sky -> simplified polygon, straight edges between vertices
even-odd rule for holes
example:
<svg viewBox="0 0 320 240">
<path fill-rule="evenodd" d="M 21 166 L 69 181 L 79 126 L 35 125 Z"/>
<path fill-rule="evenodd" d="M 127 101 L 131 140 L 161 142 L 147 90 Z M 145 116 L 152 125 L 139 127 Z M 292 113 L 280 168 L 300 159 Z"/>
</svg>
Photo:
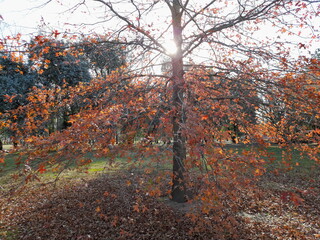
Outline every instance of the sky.
<svg viewBox="0 0 320 240">
<path fill-rule="evenodd" d="M 79 23 L 90 23 L 100 21 L 99 16 L 103 16 L 104 10 L 101 6 L 94 5 L 93 1 L 88 1 L 90 5 L 88 9 L 81 7 L 78 11 L 72 12 L 68 10 L 81 1 L 77 0 L 0 0 L 0 38 L 11 35 L 11 36 L 20 33 L 26 36 L 32 34 L 36 35 L 40 30 L 44 30 L 50 32 L 54 30 L 65 31 L 71 33 L 88 32 L 103 32 L 101 26 L 98 28 L 89 25 L 85 27 Z M 311 47 L 311 52 L 320 47 L 319 42 Z M 168 43 L 168 49 L 174 43 L 171 43 L 169 38 L 164 41 Z M 269 30 L 261 33 L 263 38 L 263 34 L 273 35 Z M 47 4 L 43 4 L 49 1 L 51 2 Z M 77 23 L 76 25 L 72 25 L 72 23 Z M 318 26 L 320 21 L 319 19 Z"/>
<path fill-rule="evenodd" d="M 40 5 L 40 1 L 36 0 L 0 0 L 0 15 L 2 16 L 1 27 L 0 31 L 2 36 L 7 35 L 13 35 L 19 33 L 32 33 L 37 32 L 38 26 L 40 25 L 42 17 L 45 16 L 45 18 L 52 18 L 51 14 L 55 12 L 47 8 L 35 8 Z"/>
<path fill-rule="evenodd" d="M 72 12 L 68 11 L 80 1 L 76 0 L 60 1 L 64 3 L 59 5 L 59 0 L 53 0 L 49 2 L 49 0 L 0 0 L 0 37 L 17 34 L 17 33 L 26 34 L 37 34 L 40 28 L 47 30 L 45 31 L 56 30 L 76 31 L 80 26 L 73 27 L 72 23 L 81 23 L 83 20 L 83 11 Z M 86 14 L 85 21 L 89 23 L 97 20 L 94 14 Z M 91 6 L 94 12 L 96 6 Z"/>
<path fill-rule="evenodd" d="M 85 32 L 86 33 L 102 33 L 106 32 L 102 25 L 96 26 L 89 24 L 101 21 L 101 19 L 97 17 L 100 11 L 100 16 L 104 16 L 104 9 L 101 8 L 101 4 L 97 6 L 91 0 L 86 3 L 89 8 L 81 7 L 76 11 L 69 11 L 81 1 L 77 0 L 60 1 L 64 3 L 59 5 L 59 0 L 53 0 L 48 3 L 49 0 L 0 0 L 0 38 L 4 38 L 7 36 L 12 36 L 21 33 L 23 38 L 27 39 L 31 35 L 37 35 L 41 28 L 41 32 L 46 32 L 50 33 L 55 30 L 62 32 L 73 33 L 77 34 Z M 166 37 L 163 43 L 169 53 L 171 54 L 175 53 L 176 49 L 175 45 L 170 35 Z M 84 22 L 89 25 L 80 25 Z"/>
</svg>

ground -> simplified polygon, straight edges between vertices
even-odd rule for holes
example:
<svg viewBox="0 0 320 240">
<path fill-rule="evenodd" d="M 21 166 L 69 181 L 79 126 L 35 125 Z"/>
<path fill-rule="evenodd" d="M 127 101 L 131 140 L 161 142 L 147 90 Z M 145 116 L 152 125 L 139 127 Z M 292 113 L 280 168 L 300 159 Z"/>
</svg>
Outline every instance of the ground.
<svg viewBox="0 0 320 240">
<path fill-rule="evenodd" d="M 172 202 L 165 194 L 158 197 L 152 197 L 138 184 L 134 184 L 142 178 L 137 174 L 123 170 L 111 173 L 105 171 L 88 174 L 71 175 L 57 182 L 36 181 L 30 184 L 13 189 L 11 193 L 4 189 L 0 189 L 0 240 L 22 239 L 26 240 L 41 239 L 73 239 L 77 240 L 88 239 L 252 239 L 320 239 L 320 168 L 314 168 L 307 173 L 282 171 L 277 174 L 268 173 L 264 175 L 253 190 L 242 189 L 237 211 L 228 208 L 227 203 L 222 211 L 229 214 L 221 216 L 216 216 L 212 213 L 208 214 L 197 213 L 198 201 L 181 204 Z M 219 199 L 227 202 L 229 199 Z"/>
</svg>

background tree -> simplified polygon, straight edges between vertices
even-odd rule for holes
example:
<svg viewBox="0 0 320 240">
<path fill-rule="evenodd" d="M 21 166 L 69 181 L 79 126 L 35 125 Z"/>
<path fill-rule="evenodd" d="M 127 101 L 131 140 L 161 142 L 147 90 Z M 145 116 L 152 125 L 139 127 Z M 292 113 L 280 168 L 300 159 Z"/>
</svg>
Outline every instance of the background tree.
<svg viewBox="0 0 320 240">
<path fill-rule="evenodd" d="M 36 81 L 38 87 L 55 88 L 59 89 L 68 86 L 74 86 L 81 82 L 87 82 L 91 80 L 91 77 L 89 71 L 89 63 L 85 57 L 83 52 L 79 51 L 76 47 L 72 47 L 71 42 L 65 42 L 56 38 L 60 33 L 55 32 L 55 37 L 50 37 L 39 35 L 33 38 L 28 46 L 29 58 L 29 66 L 38 72 Z M 68 114 L 76 112 L 73 106 L 73 111 L 70 106 L 66 106 L 59 109 L 57 109 L 53 115 L 49 124 L 49 132 L 53 132 L 64 129 L 68 126 Z M 63 98 L 57 93 L 55 96 L 58 101 L 63 101 Z"/>
<path fill-rule="evenodd" d="M 39 72 L 37 81 L 38 83 L 48 87 L 53 87 L 67 85 L 73 86 L 80 82 L 86 82 L 90 81 L 91 77 L 89 73 L 89 64 L 85 57 L 84 59 L 83 53 L 71 48 L 68 43 L 64 43 L 63 41 L 45 37 L 46 36 L 38 36 L 29 44 L 29 64 L 35 68 Z"/>
<path fill-rule="evenodd" d="M 27 95 L 31 90 L 35 83 L 36 74 L 28 68 L 28 66 L 21 61 L 21 58 L 17 57 L 13 54 L 11 55 L 4 53 L 0 53 L 0 113 L 4 114 L 6 112 L 27 104 Z M 5 133 L 11 137 L 15 138 L 15 133 L 6 128 L 0 130 L 2 134 L 1 135 Z M 21 122 L 23 118 L 20 116 L 16 119 L 11 119 L 16 122 Z M 14 143 L 17 142 L 13 139 Z"/>
<path fill-rule="evenodd" d="M 0 53 L 0 102 L 1 100 L 0 107 L 0 111 L 3 112 L 7 110 L 16 108 L 26 103 L 26 95 L 30 90 L 35 83 L 35 73 L 30 70 L 27 65 L 22 62 L 18 62 L 11 57 L 11 56 L 6 54 Z M 13 97 L 12 99 L 8 100 L 9 96 Z"/>
<path fill-rule="evenodd" d="M 313 105 L 312 102 L 317 101 L 319 94 L 319 88 L 318 84 L 319 78 L 319 74 L 318 61 L 314 58 L 302 58 L 300 63 L 296 67 L 298 70 L 294 72 L 289 72 L 279 78 L 280 81 L 286 84 L 286 88 L 274 84 L 272 85 L 267 85 L 265 92 L 261 94 L 261 99 L 263 103 L 259 109 L 259 113 L 262 117 L 261 122 L 267 122 L 277 129 L 276 131 L 270 131 L 270 133 L 278 133 L 279 135 L 272 137 L 272 141 L 285 143 L 288 142 L 311 142 L 315 140 L 310 135 L 310 133 L 319 128 L 318 113 L 317 104 Z M 271 91 L 273 95 L 268 94 L 267 91 Z M 307 105 L 311 103 L 313 106 Z"/>
<path fill-rule="evenodd" d="M 319 60 L 320 58 L 320 47 L 319 50 L 318 48 L 312 56 L 312 58 Z"/>
<path fill-rule="evenodd" d="M 80 43 L 80 47 L 82 47 L 85 57 L 89 60 L 90 64 L 90 68 L 95 74 L 95 76 L 99 76 L 104 77 L 109 74 L 113 71 L 125 64 L 126 53 L 125 52 L 125 46 L 121 46 L 117 41 L 111 41 L 107 40 L 102 37 L 98 37 L 85 40 L 85 39 Z"/>
</svg>

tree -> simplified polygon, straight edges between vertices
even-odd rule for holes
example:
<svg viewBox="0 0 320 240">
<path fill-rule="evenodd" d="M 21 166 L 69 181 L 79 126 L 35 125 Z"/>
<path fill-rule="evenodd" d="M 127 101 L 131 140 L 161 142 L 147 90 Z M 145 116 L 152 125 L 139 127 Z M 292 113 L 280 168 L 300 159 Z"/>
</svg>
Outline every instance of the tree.
<svg viewBox="0 0 320 240">
<path fill-rule="evenodd" d="M 126 54 L 124 50 L 125 46 L 119 45 L 117 41 L 112 42 L 106 40 L 101 37 L 96 37 L 98 38 L 86 39 L 82 40 L 79 46 L 82 50 L 84 54 L 88 59 L 91 65 L 90 67 L 96 76 L 100 76 L 104 77 L 108 74 L 125 64 L 125 60 Z"/>
<path fill-rule="evenodd" d="M 320 49 L 318 48 L 312 56 L 313 58 L 319 60 L 320 58 Z"/>
<path fill-rule="evenodd" d="M 21 62 L 17 62 L 10 57 L 12 56 L 1 53 L 0 54 L 0 113 L 10 109 L 16 108 L 26 103 L 26 95 L 30 90 L 35 83 L 34 79 L 35 75 L 34 73 L 30 72 L 27 66 Z"/>
<path fill-rule="evenodd" d="M 171 133 L 165 132 L 172 139 L 173 167 L 171 196 L 173 201 L 184 202 L 188 199 L 187 189 L 188 185 L 187 167 L 197 149 L 203 142 L 210 153 L 206 164 L 211 166 L 210 175 L 220 174 L 225 170 L 224 177 L 235 183 L 236 175 L 240 169 L 245 170 L 247 165 L 255 164 L 254 174 L 259 175 L 263 172 L 260 159 L 252 155 L 240 158 L 232 154 L 226 157 L 221 146 L 226 137 L 227 131 L 222 131 L 224 124 L 228 127 L 231 121 L 239 123 L 239 131 L 246 132 L 249 142 L 263 143 L 262 132 L 254 118 L 267 96 L 277 97 L 279 92 L 270 90 L 270 86 L 274 86 L 282 92 L 294 97 L 298 104 L 305 100 L 304 106 L 306 111 L 317 103 L 316 98 L 297 97 L 299 92 L 292 88 L 291 79 L 282 77 L 290 71 L 302 70 L 292 63 L 285 46 L 279 39 L 259 40 L 258 32 L 266 28 L 276 29 L 281 34 L 292 34 L 295 29 L 294 23 L 285 22 L 286 17 L 297 19 L 302 27 L 307 23 L 306 16 L 312 16 L 317 13 L 309 11 L 308 5 L 316 3 L 318 1 L 264 1 L 207 1 L 197 2 L 188 0 L 142 1 L 115 1 L 95 0 L 107 9 L 105 14 L 118 21 L 112 25 L 111 33 L 119 39 L 119 44 L 136 46 L 134 62 L 128 62 L 131 72 L 123 74 L 115 72 L 106 78 L 108 89 L 101 94 L 101 98 L 95 100 L 91 107 L 85 106 L 80 116 L 72 116 L 73 125 L 81 129 L 91 129 L 92 135 L 95 130 L 106 133 L 110 130 L 107 126 L 116 121 L 126 111 L 128 116 L 123 121 L 128 124 L 135 120 L 134 129 L 147 128 L 145 118 L 153 119 L 161 110 L 159 125 L 171 128 Z M 152 69 L 162 55 L 168 55 L 171 61 L 170 74 L 166 76 L 160 76 Z M 171 33 L 176 49 L 175 53 L 167 53 L 164 36 Z M 100 82 L 95 82 L 96 86 L 91 85 L 84 91 L 93 93 L 106 85 Z M 155 16 L 159 7 L 167 8 L 169 14 Z M 204 62 L 197 59 L 196 55 L 207 55 L 208 61 Z M 77 129 L 69 130 L 70 140 Z M 74 10 L 83 6 L 84 2 L 77 5 Z M 74 90 L 74 93 L 83 94 L 80 90 Z M 106 147 L 106 143 L 101 143 L 101 148 Z M 78 139 L 70 142 L 78 144 Z M 147 102 L 150 98 L 153 105 Z M 208 179 L 212 179 L 207 172 Z M 86 140 L 85 133 L 82 137 Z M 227 123 L 222 119 L 228 119 Z M 112 139 L 108 138 L 110 144 Z"/>
<path fill-rule="evenodd" d="M 302 58 L 300 63 L 296 67 L 296 69 L 300 69 L 293 72 L 288 72 L 279 79 L 286 84 L 286 89 L 281 86 L 273 85 L 268 85 L 268 91 L 272 91 L 275 95 L 265 94 L 262 100 L 263 104 L 259 110 L 262 117 L 262 120 L 273 126 L 276 130 L 269 132 L 276 134 L 269 138 L 271 141 L 283 143 L 292 142 L 317 142 L 317 140 L 310 136 L 313 131 L 317 131 L 319 129 L 318 112 L 319 111 L 317 105 L 308 105 L 308 101 L 310 103 L 317 100 L 319 96 L 319 88 L 318 84 L 319 76 L 319 71 L 318 62 L 313 54 L 313 58 Z"/>
<path fill-rule="evenodd" d="M 88 82 L 91 78 L 89 71 L 89 65 L 87 61 L 83 56 L 83 54 L 70 46 L 68 46 L 69 44 L 59 40 L 47 38 L 44 36 L 36 36 L 29 45 L 29 64 L 35 68 L 39 72 L 37 82 L 45 86 L 51 87 L 67 85 L 71 85 L 73 86 L 80 82 Z"/>
<path fill-rule="evenodd" d="M 226 11 L 230 11 L 231 9 L 219 2 L 213 1 L 206 2 L 199 5 L 195 5 L 190 1 L 184 1 L 174 0 L 172 1 L 164 1 L 170 10 L 169 23 L 172 28 L 173 37 L 177 50 L 175 54 L 171 56 L 172 72 L 171 79 L 173 92 L 172 93 L 172 109 L 174 113 L 172 116 L 173 146 L 173 178 L 172 197 L 174 201 L 181 202 L 186 201 L 185 171 L 186 149 L 186 136 L 184 133 L 184 127 L 187 121 L 186 102 L 186 83 L 184 75 L 183 59 L 202 45 L 207 44 L 217 48 L 224 47 L 240 53 L 248 53 L 251 58 L 257 57 L 257 54 L 267 54 L 262 47 L 255 48 L 248 48 L 245 43 L 238 42 L 225 33 L 227 29 L 234 34 L 242 34 L 246 37 L 247 33 L 241 31 L 240 27 L 246 28 L 244 24 L 257 23 L 268 18 L 277 19 L 277 14 L 283 13 L 282 9 L 286 8 L 294 3 L 287 1 L 268 1 L 248 2 L 234 1 L 229 5 L 233 4 L 236 10 L 226 15 Z M 152 11 L 155 5 L 163 3 L 158 1 L 153 2 L 144 6 L 132 3 L 132 7 L 136 9 L 137 18 L 133 19 L 118 11 L 117 4 L 101 0 L 97 0 L 106 7 L 117 17 L 122 20 L 123 24 L 120 29 L 126 28 L 148 41 L 148 44 L 142 43 L 150 49 L 155 49 L 160 52 L 165 52 L 166 50 L 157 39 L 158 39 L 154 32 L 149 31 L 147 24 L 143 25 L 142 16 L 140 9 L 148 9 L 145 15 Z M 295 8 L 301 8 L 298 4 L 306 4 L 298 2 Z M 220 33 L 226 37 L 218 37 Z M 231 70 L 228 67 L 226 71 Z"/>
<path fill-rule="evenodd" d="M 38 73 L 36 83 L 37 81 L 37 86 L 43 86 L 49 88 L 63 88 L 67 86 L 74 86 L 81 82 L 87 82 L 91 80 L 91 77 L 89 71 L 89 62 L 84 56 L 83 52 L 72 46 L 71 42 L 65 42 L 56 38 L 60 33 L 54 32 L 55 38 L 41 35 L 35 36 L 28 45 L 29 63 L 29 67 L 36 69 Z M 65 106 L 55 112 L 52 117 L 51 122 L 49 123 L 49 132 L 53 132 L 64 129 L 68 124 L 68 119 L 67 112 L 70 112 L 72 106 Z M 60 101 L 64 100 L 58 95 L 54 96 Z"/>
<path fill-rule="evenodd" d="M 15 54 L 10 55 L 5 53 L 0 53 L 0 114 L 3 114 L 8 111 L 19 108 L 21 106 L 27 104 L 27 95 L 31 90 L 35 83 L 35 72 L 30 71 L 27 65 L 26 65 L 21 61 L 17 61 Z M 6 128 L 2 128 L 4 129 L 0 129 L 1 132 L 6 132 L 14 138 L 15 133 L 10 131 Z M 20 116 L 13 121 L 22 122 L 23 117 Z M 15 144 L 15 138 L 14 141 Z"/>
</svg>

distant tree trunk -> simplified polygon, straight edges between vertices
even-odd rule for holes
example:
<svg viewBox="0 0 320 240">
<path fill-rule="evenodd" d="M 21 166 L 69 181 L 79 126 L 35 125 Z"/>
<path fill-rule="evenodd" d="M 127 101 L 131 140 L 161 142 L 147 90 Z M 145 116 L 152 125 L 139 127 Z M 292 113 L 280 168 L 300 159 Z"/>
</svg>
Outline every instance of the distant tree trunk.
<svg viewBox="0 0 320 240">
<path fill-rule="evenodd" d="M 186 121 L 186 115 L 184 107 L 185 89 L 184 73 L 183 66 L 182 43 L 182 28 L 181 24 L 182 10 L 181 6 L 178 0 L 174 0 L 171 9 L 172 14 L 173 34 L 174 40 L 177 47 L 177 52 L 172 58 L 172 72 L 173 90 L 172 105 L 174 112 L 172 119 L 173 127 L 173 177 L 172 196 L 172 200 L 179 203 L 187 201 L 186 194 L 185 171 L 186 149 L 186 139 L 183 133 L 182 129 Z"/>
<path fill-rule="evenodd" d="M 0 151 L 4 150 L 3 149 L 3 144 L 1 138 L 0 140 Z"/>
<path fill-rule="evenodd" d="M 115 127 L 115 143 L 118 144 L 119 144 L 119 133 L 120 135 L 118 128 L 119 127 Z"/>
<path fill-rule="evenodd" d="M 230 127 L 229 126 L 231 139 L 233 144 L 237 144 L 239 141 L 239 128 L 237 124 L 236 123 L 232 123 Z"/>
<path fill-rule="evenodd" d="M 123 137 L 123 143 L 125 144 L 132 145 L 134 144 L 134 140 L 136 135 L 136 132 L 133 125 L 133 121 L 132 120 L 128 120 L 127 122 L 123 124 L 121 131 L 121 133 Z"/>
<path fill-rule="evenodd" d="M 17 140 L 13 140 L 13 147 L 16 148 L 18 147 L 18 141 Z"/>
</svg>

